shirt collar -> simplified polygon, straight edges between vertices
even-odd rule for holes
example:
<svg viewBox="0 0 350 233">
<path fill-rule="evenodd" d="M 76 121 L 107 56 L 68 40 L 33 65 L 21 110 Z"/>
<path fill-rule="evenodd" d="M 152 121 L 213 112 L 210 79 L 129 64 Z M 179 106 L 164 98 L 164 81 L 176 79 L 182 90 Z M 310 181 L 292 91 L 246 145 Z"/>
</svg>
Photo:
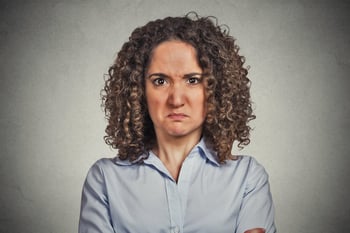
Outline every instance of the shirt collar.
<svg viewBox="0 0 350 233">
<path fill-rule="evenodd" d="M 129 166 L 140 163 L 141 161 L 141 164 L 143 160 L 148 158 L 148 154 L 142 154 L 139 158 L 133 161 L 128 160 L 124 160 L 120 159 L 117 155 L 114 159 L 114 162 L 119 165 L 125 166 Z"/>
<path fill-rule="evenodd" d="M 220 163 L 218 162 L 217 153 L 208 147 L 205 142 L 205 138 L 202 137 L 198 144 L 195 146 L 189 154 L 189 156 L 196 154 L 195 151 L 198 151 L 201 156 L 205 159 L 209 160 L 213 165 L 220 166 Z M 142 161 L 143 161 L 148 164 L 150 164 L 154 162 L 155 158 L 154 159 L 154 154 L 150 152 L 147 152 L 139 157 L 136 161 L 123 160 L 119 159 L 121 158 L 115 157 L 114 162 L 119 165 L 125 166 L 129 166 L 140 163 Z"/>
<path fill-rule="evenodd" d="M 198 143 L 196 147 L 199 149 L 199 152 L 203 158 L 205 158 L 211 162 L 213 164 L 217 166 L 220 166 L 220 163 L 218 162 L 217 153 L 210 148 L 209 148 L 205 142 L 205 138 L 202 137 L 202 138 L 199 143 Z"/>
</svg>

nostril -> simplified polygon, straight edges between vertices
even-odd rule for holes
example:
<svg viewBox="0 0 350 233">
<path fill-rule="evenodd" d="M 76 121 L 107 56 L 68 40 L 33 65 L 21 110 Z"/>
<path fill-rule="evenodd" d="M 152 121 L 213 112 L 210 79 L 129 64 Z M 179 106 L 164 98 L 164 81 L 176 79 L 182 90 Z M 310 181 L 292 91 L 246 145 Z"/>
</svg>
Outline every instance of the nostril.
<svg viewBox="0 0 350 233">
<path fill-rule="evenodd" d="M 168 102 L 171 106 L 176 107 L 180 107 L 184 105 L 184 95 L 183 88 L 179 87 L 174 87 L 170 92 L 168 98 Z"/>
</svg>

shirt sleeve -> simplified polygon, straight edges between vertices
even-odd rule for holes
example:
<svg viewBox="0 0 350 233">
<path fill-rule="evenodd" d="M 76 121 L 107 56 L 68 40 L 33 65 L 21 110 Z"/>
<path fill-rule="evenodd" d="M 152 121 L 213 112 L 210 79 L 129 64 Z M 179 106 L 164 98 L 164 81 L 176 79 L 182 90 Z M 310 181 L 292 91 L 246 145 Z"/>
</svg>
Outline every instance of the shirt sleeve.
<svg viewBox="0 0 350 233">
<path fill-rule="evenodd" d="M 266 231 L 266 233 L 275 233 L 276 231 L 274 220 L 275 215 L 269 183 L 268 179 L 268 175 L 265 170 L 261 165 L 257 163 L 255 159 L 250 158 L 249 165 L 247 173 L 247 181 L 243 198 L 243 200 L 238 218 L 237 230 L 236 233 L 243 233 L 249 229 L 260 228 L 264 228 Z"/>
<path fill-rule="evenodd" d="M 105 181 L 103 173 L 97 162 L 90 169 L 87 176 L 83 187 L 81 205 L 79 225 L 79 233 L 115 233 L 111 223 L 110 213 L 109 208 L 108 197 L 106 191 Z"/>
</svg>

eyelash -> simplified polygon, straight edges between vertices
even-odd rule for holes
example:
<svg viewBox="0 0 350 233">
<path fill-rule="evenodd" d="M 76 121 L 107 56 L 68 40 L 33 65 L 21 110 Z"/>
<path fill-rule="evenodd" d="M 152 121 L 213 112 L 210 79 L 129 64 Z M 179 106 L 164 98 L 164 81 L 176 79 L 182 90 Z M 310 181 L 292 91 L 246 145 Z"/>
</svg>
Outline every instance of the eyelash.
<svg viewBox="0 0 350 233">
<path fill-rule="evenodd" d="M 152 79 L 152 83 L 156 86 L 159 86 L 164 85 L 165 82 L 167 82 L 165 78 L 161 77 L 157 78 L 156 77 L 153 81 Z M 161 81 L 164 83 L 159 83 Z"/>
<path fill-rule="evenodd" d="M 193 84 L 197 84 L 201 83 L 202 79 L 197 77 L 189 77 L 187 80 L 188 83 Z M 191 82 L 191 80 L 196 82 L 195 83 Z"/>
<path fill-rule="evenodd" d="M 159 77 L 152 80 L 152 83 L 156 86 L 161 86 L 168 82 L 165 77 Z M 203 78 L 193 77 L 188 77 L 186 81 L 186 83 L 190 84 L 191 85 L 195 85 L 201 83 L 202 79 Z M 161 82 L 163 83 L 160 83 Z"/>
</svg>

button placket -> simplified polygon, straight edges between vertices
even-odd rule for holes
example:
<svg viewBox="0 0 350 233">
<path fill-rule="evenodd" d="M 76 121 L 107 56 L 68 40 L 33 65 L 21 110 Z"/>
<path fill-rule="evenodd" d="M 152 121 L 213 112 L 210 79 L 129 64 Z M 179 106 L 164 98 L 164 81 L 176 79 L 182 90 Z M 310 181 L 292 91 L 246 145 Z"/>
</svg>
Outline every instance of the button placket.
<svg viewBox="0 0 350 233">
<path fill-rule="evenodd" d="M 168 179 L 166 179 L 166 189 L 168 201 L 169 214 L 170 218 L 170 227 L 171 233 L 181 233 L 180 228 L 183 224 L 183 214 L 180 194 L 179 194 L 176 183 L 172 180 Z"/>
<path fill-rule="evenodd" d="M 171 233 L 180 233 L 180 230 L 178 226 L 174 226 L 176 227 L 171 228 Z"/>
<path fill-rule="evenodd" d="M 185 213 L 187 202 L 187 196 L 189 191 L 191 180 L 193 168 L 194 164 L 200 161 L 196 161 L 199 157 L 194 155 L 199 151 L 194 149 L 190 154 L 185 160 L 182 165 L 182 167 L 179 176 L 178 183 L 171 179 L 166 179 L 166 190 L 167 194 L 169 211 L 170 221 L 170 233 L 178 233 L 183 232 Z"/>
</svg>

